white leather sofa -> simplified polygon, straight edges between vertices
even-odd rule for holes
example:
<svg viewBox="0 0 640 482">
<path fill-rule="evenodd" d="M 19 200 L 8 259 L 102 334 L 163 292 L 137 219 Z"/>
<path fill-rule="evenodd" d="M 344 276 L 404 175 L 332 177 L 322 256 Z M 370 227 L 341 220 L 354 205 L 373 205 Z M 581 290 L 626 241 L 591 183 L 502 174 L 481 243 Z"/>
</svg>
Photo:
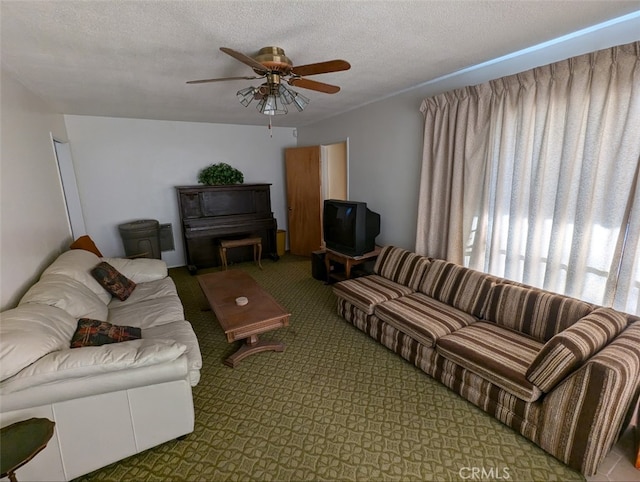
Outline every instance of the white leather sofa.
<svg viewBox="0 0 640 482">
<path fill-rule="evenodd" d="M 89 251 L 71 250 L 59 256 L 43 273 L 39 280 L 24 296 L 17 307 L 0 314 L 0 426 L 35 417 L 45 417 L 55 422 L 55 433 L 45 449 L 16 473 L 19 480 L 69 480 L 193 431 L 194 413 L 191 387 L 198 384 L 202 362 L 197 339 L 189 322 L 184 320 L 183 308 L 164 261 L 151 259 L 100 258 Z M 115 324 L 141 328 L 141 339 L 70 349 L 70 343 L 79 318 L 90 318 Z M 91 276 L 90 269 L 105 260 L 137 285 L 125 302 L 114 298 Z"/>
</svg>

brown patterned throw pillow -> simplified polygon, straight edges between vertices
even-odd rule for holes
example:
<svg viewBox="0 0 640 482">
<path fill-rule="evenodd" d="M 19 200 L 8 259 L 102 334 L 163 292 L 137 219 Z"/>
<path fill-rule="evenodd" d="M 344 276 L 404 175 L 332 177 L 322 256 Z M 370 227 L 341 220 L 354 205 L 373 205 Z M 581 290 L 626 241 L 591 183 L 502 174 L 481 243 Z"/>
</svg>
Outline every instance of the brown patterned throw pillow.
<svg viewBox="0 0 640 482">
<path fill-rule="evenodd" d="M 105 262 L 101 262 L 91 270 L 91 274 L 98 282 L 102 286 L 110 293 L 121 301 L 125 300 L 131 295 L 137 284 L 120 273 L 112 266 Z"/>
<path fill-rule="evenodd" d="M 100 346 L 106 344 L 122 342 L 141 338 L 141 329 L 137 327 L 114 325 L 104 321 L 94 320 L 86 318 L 82 318 L 78 320 L 77 328 L 72 338 L 70 348 L 76 348 L 90 346 Z"/>
</svg>

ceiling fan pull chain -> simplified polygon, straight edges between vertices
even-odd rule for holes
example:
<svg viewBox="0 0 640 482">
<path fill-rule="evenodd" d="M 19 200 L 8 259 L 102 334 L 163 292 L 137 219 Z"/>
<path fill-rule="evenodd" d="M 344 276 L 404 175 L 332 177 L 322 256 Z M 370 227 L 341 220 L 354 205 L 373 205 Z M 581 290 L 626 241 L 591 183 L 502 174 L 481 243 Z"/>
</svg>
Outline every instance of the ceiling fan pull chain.
<svg viewBox="0 0 640 482">
<path fill-rule="evenodd" d="M 273 137 L 272 132 L 272 123 L 271 116 L 269 116 L 269 123 L 268 127 L 270 136 L 271 139 Z"/>
</svg>

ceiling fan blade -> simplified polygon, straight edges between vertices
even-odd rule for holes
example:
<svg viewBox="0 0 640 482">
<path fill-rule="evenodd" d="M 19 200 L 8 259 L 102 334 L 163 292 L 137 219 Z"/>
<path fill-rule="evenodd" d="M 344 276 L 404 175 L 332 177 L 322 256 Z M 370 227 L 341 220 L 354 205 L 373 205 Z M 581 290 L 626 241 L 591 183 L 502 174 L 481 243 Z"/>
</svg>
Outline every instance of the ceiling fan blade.
<svg viewBox="0 0 640 482">
<path fill-rule="evenodd" d="M 304 78 L 295 77 L 288 80 L 288 83 L 293 86 L 304 88 L 330 94 L 336 93 L 340 91 L 340 87 Z"/>
<path fill-rule="evenodd" d="M 233 77 L 221 78 L 207 79 L 188 81 L 185 83 L 189 84 L 193 84 L 206 83 L 223 81 L 236 80 L 249 80 L 258 79 L 262 77 L 252 76 L 253 77 L 246 76 L 242 76 L 244 77 Z"/>
<path fill-rule="evenodd" d="M 252 58 L 242 53 L 229 48 L 221 47 L 220 48 L 221 51 L 244 63 L 260 73 L 266 73 L 269 71 L 264 66 Z"/>
<path fill-rule="evenodd" d="M 294 75 L 301 76 L 305 76 L 349 70 L 351 66 L 347 61 L 336 59 L 338 60 L 333 60 L 322 62 L 293 67 L 292 72 Z"/>
</svg>

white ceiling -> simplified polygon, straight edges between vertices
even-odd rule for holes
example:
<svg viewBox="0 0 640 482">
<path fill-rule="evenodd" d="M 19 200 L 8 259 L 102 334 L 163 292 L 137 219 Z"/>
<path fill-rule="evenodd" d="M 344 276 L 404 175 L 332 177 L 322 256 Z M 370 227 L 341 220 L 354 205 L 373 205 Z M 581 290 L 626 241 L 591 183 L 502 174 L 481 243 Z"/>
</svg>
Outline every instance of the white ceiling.
<svg viewBox="0 0 640 482">
<path fill-rule="evenodd" d="M 0 52 L 3 67 L 60 113 L 154 119 L 264 125 L 267 119 L 255 110 L 255 103 L 246 108 L 236 100 L 235 91 L 260 82 L 245 80 L 189 85 L 184 81 L 206 78 L 254 75 L 250 68 L 218 50 L 223 46 L 254 56 L 261 47 L 273 45 L 282 47 L 295 66 L 333 59 L 344 59 L 352 63 L 349 71 L 314 76 L 309 78 L 341 86 L 341 92 L 331 95 L 295 88 L 312 100 L 304 112 L 273 117 L 274 126 L 303 126 L 470 66 L 475 65 L 640 9 L 640 1 L 595 0 L 579 1 L 506 0 L 338 1 L 285 0 L 263 1 L 122 1 L 0 1 Z"/>
</svg>

